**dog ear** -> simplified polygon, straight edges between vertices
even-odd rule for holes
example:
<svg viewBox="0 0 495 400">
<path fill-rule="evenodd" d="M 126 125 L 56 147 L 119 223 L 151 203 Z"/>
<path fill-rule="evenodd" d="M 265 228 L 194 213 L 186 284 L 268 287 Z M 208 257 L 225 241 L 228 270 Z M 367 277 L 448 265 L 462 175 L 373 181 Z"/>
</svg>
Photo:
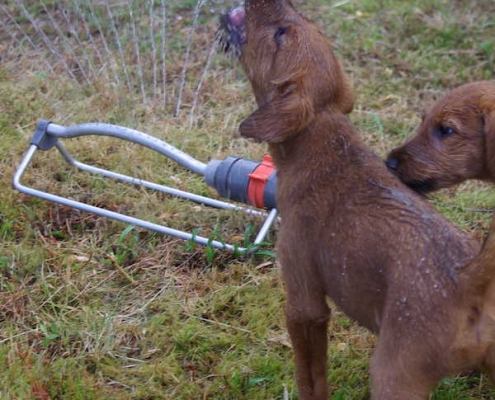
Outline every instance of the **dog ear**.
<svg viewBox="0 0 495 400">
<path fill-rule="evenodd" d="M 273 99 L 266 104 L 262 106 L 243 121 L 240 126 L 240 132 L 241 136 L 259 141 L 264 141 L 270 143 L 278 143 L 282 142 L 296 133 L 304 129 L 314 118 L 314 107 L 312 99 L 301 91 L 301 86 L 294 81 L 290 81 L 279 85 Z"/>
<path fill-rule="evenodd" d="M 347 75 L 343 73 L 343 86 L 340 97 L 338 102 L 340 111 L 346 114 L 351 113 L 354 107 L 354 97 L 350 80 Z"/>
<path fill-rule="evenodd" d="M 482 110 L 482 118 L 485 138 L 486 160 L 486 167 L 491 177 L 495 177 L 495 96 L 483 96 L 482 100 L 480 105 Z"/>
<path fill-rule="evenodd" d="M 485 137 L 486 159 L 486 167 L 489 172 L 491 177 L 495 177 L 495 109 L 491 109 L 493 110 L 488 111 L 483 115 L 484 131 Z"/>
</svg>

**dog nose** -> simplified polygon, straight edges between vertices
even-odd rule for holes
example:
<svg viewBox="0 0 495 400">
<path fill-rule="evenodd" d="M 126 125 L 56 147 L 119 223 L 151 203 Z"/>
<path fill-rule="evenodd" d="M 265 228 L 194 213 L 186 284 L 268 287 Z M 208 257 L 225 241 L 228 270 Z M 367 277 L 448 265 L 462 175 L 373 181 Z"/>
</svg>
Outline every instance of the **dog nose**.
<svg viewBox="0 0 495 400">
<path fill-rule="evenodd" d="M 246 12 L 244 7 L 243 6 L 239 6 L 231 9 L 227 14 L 232 25 L 239 27 L 244 23 L 246 16 Z"/>
<path fill-rule="evenodd" d="M 397 158 L 393 157 L 388 157 L 386 161 L 385 162 L 386 166 L 391 170 L 395 172 L 398 169 L 399 165 L 399 161 Z"/>
</svg>

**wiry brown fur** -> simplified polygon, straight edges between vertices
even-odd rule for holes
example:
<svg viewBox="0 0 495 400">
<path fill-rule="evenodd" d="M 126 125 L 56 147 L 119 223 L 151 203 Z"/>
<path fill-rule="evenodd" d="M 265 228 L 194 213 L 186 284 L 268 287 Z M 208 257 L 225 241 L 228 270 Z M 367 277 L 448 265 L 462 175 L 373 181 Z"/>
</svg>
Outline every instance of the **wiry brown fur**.
<svg viewBox="0 0 495 400">
<path fill-rule="evenodd" d="M 286 320 L 295 355 L 298 388 L 300 400 L 321 400 L 329 398 L 326 377 L 327 331 L 330 310 L 326 302 L 327 295 L 348 315 L 378 335 L 379 339 L 371 361 L 371 391 L 373 400 L 423 400 L 442 377 L 493 362 L 486 356 L 491 345 L 490 324 L 485 324 L 483 332 L 478 330 L 482 300 L 479 292 L 469 292 L 470 282 L 459 275 L 462 268 L 479 250 L 478 244 L 457 229 L 418 195 L 402 184 L 362 142 L 356 130 L 345 116 L 352 108 L 352 95 L 345 75 L 328 42 L 315 24 L 299 15 L 288 0 L 246 0 L 246 28 L 242 43 L 238 43 L 241 63 L 252 85 L 259 108 L 240 125 L 241 136 L 267 142 L 277 168 L 277 203 L 283 219 L 277 242 L 277 250 L 287 291 Z M 229 29 L 236 24 L 227 22 Z"/>
<path fill-rule="evenodd" d="M 393 150 L 388 157 L 387 163 L 405 183 L 417 190 L 425 192 L 454 185 L 468 179 L 480 179 L 495 182 L 495 82 L 480 81 L 463 85 L 449 92 L 441 99 L 425 114 L 416 134 L 399 147 Z"/>
</svg>

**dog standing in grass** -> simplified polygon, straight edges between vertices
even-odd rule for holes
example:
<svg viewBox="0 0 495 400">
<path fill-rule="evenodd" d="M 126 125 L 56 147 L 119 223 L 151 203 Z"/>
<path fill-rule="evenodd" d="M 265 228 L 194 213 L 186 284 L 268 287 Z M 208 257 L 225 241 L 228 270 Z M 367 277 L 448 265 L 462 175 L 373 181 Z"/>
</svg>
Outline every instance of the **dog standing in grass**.
<svg viewBox="0 0 495 400">
<path fill-rule="evenodd" d="M 241 123 L 240 134 L 247 138 L 267 142 L 277 168 L 277 203 L 283 218 L 276 246 L 286 288 L 286 322 L 295 353 L 296 375 L 300 400 L 325 400 L 329 394 L 326 380 L 327 330 L 330 312 L 326 299 L 330 297 L 349 316 L 378 335 L 378 342 L 371 361 L 371 395 L 373 400 L 424 400 L 442 377 L 485 365 L 493 375 L 495 365 L 490 353 L 492 342 L 476 329 L 479 325 L 480 293 L 470 291 L 469 283 L 458 280 L 462 268 L 479 250 L 478 244 L 461 232 L 418 195 L 401 183 L 362 142 L 357 132 L 346 116 L 353 108 L 353 97 L 345 74 L 328 41 L 316 25 L 299 14 L 289 0 L 247 0 L 244 7 L 236 7 L 221 17 L 223 46 L 236 52 L 253 89 L 258 108 Z"/>
<path fill-rule="evenodd" d="M 495 183 L 495 81 L 479 81 L 462 85 L 448 92 L 424 114 L 417 132 L 402 145 L 395 149 L 389 154 L 386 163 L 408 186 L 421 193 L 426 193 L 439 189 L 449 187 L 469 179 L 476 179 Z M 472 290 L 485 296 L 480 311 L 481 315 L 479 329 L 489 335 L 494 333 L 491 328 L 495 320 L 495 218 L 494 218 L 487 238 L 480 253 L 461 273 L 461 278 L 471 283 Z"/>
</svg>

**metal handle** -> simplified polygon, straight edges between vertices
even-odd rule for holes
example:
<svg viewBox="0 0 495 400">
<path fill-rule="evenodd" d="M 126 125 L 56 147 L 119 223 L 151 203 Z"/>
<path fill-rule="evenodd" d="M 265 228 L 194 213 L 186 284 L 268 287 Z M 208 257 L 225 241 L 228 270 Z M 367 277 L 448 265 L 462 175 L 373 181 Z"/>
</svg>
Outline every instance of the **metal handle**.
<svg viewBox="0 0 495 400">
<path fill-rule="evenodd" d="M 66 127 L 58 125 L 46 120 L 42 120 L 38 125 L 35 134 L 31 143 L 43 150 L 47 150 L 55 145 L 56 141 L 54 138 L 71 138 L 89 135 L 109 136 L 132 142 L 143 146 L 162 154 L 176 162 L 180 165 L 200 175 L 204 175 L 207 165 L 203 163 L 166 142 L 150 135 L 136 130 L 116 125 L 101 123 L 87 123 Z"/>
</svg>

